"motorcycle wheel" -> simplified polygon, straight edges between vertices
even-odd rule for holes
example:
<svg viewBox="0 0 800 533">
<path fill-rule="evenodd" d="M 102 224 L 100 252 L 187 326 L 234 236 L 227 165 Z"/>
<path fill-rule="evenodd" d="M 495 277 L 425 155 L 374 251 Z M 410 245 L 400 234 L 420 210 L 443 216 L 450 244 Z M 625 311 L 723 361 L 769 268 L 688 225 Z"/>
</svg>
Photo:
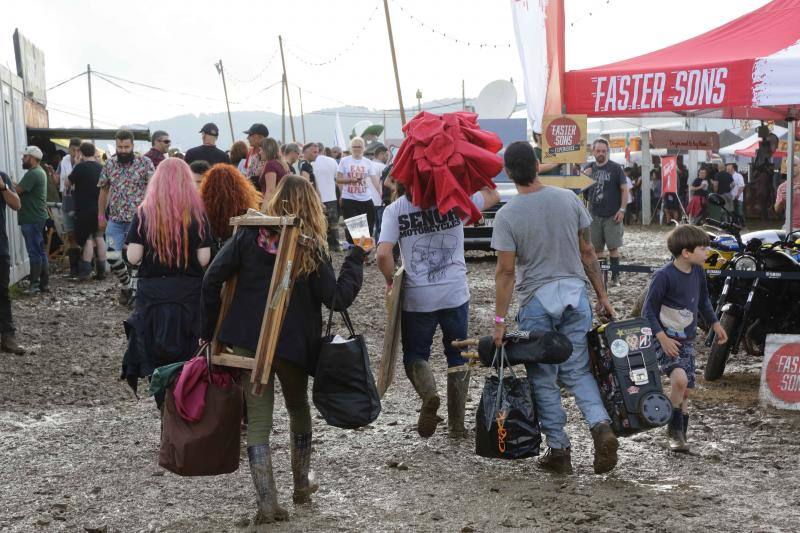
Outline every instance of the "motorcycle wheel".
<svg viewBox="0 0 800 533">
<path fill-rule="evenodd" d="M 717 344 L 716 339 L 712 345 L 704 371 L 704 378 L 708 381 L 715 381 L 722 377 L 724 372 L 731 348 L 732 342 L 732 336 L 738 321 L 738 317 L 724 312 L 719 322 L 728 335 L 728 341 L 723 345 Z"/>
</svg>

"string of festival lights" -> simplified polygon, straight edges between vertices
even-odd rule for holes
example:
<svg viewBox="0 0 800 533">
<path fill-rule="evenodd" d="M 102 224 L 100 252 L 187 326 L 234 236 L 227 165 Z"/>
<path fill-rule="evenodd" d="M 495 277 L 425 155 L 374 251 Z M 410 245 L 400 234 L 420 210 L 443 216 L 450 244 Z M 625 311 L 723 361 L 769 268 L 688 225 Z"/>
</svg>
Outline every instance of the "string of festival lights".
<svg viewBox="0 0 800 533">
<path fill-rule="evenodd" d="M 246 84 L 251 83 L 259 79 L 270 67 L 274 61 L 278 54 L 279 50 L 276 48 L 268 59 L 266 63 L 262 69 L 254 76 L 250 78 L 244 79 L 240 79 L 230 74 L 230 70 L 226 71 L 227 78 L 232 81 L 236 83 Z"/>
<path fill-rule="evenodd" d="M 430 30 L 434 34 L 458 44 L 462 44 L 469 47 L 498 49 L 511 48 L 513 44 L 509 42 L 497 43 L 492 43 L 472 41 L 461 37 L 457 37 L 440 30 L 418 17 L 414 15 L 401 4 L 397 1 L 392 4 L 399 8 L 400 12 L 417 25 L 426 30 Z"/>
</svg>

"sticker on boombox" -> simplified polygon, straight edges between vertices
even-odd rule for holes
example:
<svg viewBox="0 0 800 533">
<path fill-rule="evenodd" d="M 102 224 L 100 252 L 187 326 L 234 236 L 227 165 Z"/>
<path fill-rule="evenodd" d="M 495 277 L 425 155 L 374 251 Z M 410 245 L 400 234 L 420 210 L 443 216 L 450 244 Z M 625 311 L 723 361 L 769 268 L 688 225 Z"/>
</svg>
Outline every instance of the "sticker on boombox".
<svg viewBox="0 0 800 533">
<path fill-rule="evenodd" d="M 629 352 L 629 345 L 625 340 L 621 339 L 615 339 L 611 344 L 611 351 L 614 356 L 618 358 L 623 358 L 627 356 Z"/>
</svg>

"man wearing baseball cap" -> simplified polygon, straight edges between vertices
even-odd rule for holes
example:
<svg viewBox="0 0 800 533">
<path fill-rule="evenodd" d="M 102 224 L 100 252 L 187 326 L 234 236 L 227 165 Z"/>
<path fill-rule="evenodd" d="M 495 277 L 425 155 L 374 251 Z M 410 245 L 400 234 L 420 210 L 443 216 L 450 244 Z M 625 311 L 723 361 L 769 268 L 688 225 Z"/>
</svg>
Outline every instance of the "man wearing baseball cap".
<svg viewBox="0 0 800 533">
<path fill-rule="evenodd" d="M 186 153 L 184 159 L 188 165 L 195 161 L 202 160 L 207 162 L 212 166 L 217 163 L 226 163 L 230 164 L 230 159 L 227 153 L 216 147 L 216 143 L 219 135 L 219 130 L 216 124 L 212 123 L 206 123 L 200 131 L 202 140 L 202 145 L 189 149 Z"/>
<path fill-rule="evenodd" d="M 255 123 L 247 130 L 243 132 L 247 135 L 247 139 L 250 146 L 249 152 L 244 164 L 244 175 L 253 181 L 257 181 L 260 178 L 261 172 L 266 161 L 261 161 L 259 157 L 261 143 L 265 138 L 269 136 L 269 130 L 263 123 Z"/>
<path fill-rule="evenodd" d="M 23 152 L 22 165 L 26 172 L 15 188 L 20 197 L 21 205 L 18 214 L 18 220 L 25 242 L 30 264 L 30 283 L 27 294 L 32 294 L 49 291 L 49 271 L 48 258 L 45 249 L 43 234 L 45 223 L 48 217 L 46 205 L 47 185 L 47 176 L 40 164 L 43 157 L 41 149 L 36 146 L 28 146 Z"/>
</svg>

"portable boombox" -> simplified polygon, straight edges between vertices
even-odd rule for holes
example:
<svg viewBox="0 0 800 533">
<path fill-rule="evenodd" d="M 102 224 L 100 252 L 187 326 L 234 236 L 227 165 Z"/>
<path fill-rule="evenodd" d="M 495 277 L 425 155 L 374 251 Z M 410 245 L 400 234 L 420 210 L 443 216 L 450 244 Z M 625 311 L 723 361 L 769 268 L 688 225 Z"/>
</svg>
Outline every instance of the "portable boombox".
<svg viewBox="0 0 800 533">
<path fill-rule="evenodd" d="M 671 401 L 662 391 L 660 372 L 656 354 L 653 346 L 654 338 L 648 321 L 642 317 L 598 326 L 588 333 L 588 342 L 592 368 L 614 431 L 619 436 L 626 436 L 668 424 L 672 413 Z"/>
</svg>

